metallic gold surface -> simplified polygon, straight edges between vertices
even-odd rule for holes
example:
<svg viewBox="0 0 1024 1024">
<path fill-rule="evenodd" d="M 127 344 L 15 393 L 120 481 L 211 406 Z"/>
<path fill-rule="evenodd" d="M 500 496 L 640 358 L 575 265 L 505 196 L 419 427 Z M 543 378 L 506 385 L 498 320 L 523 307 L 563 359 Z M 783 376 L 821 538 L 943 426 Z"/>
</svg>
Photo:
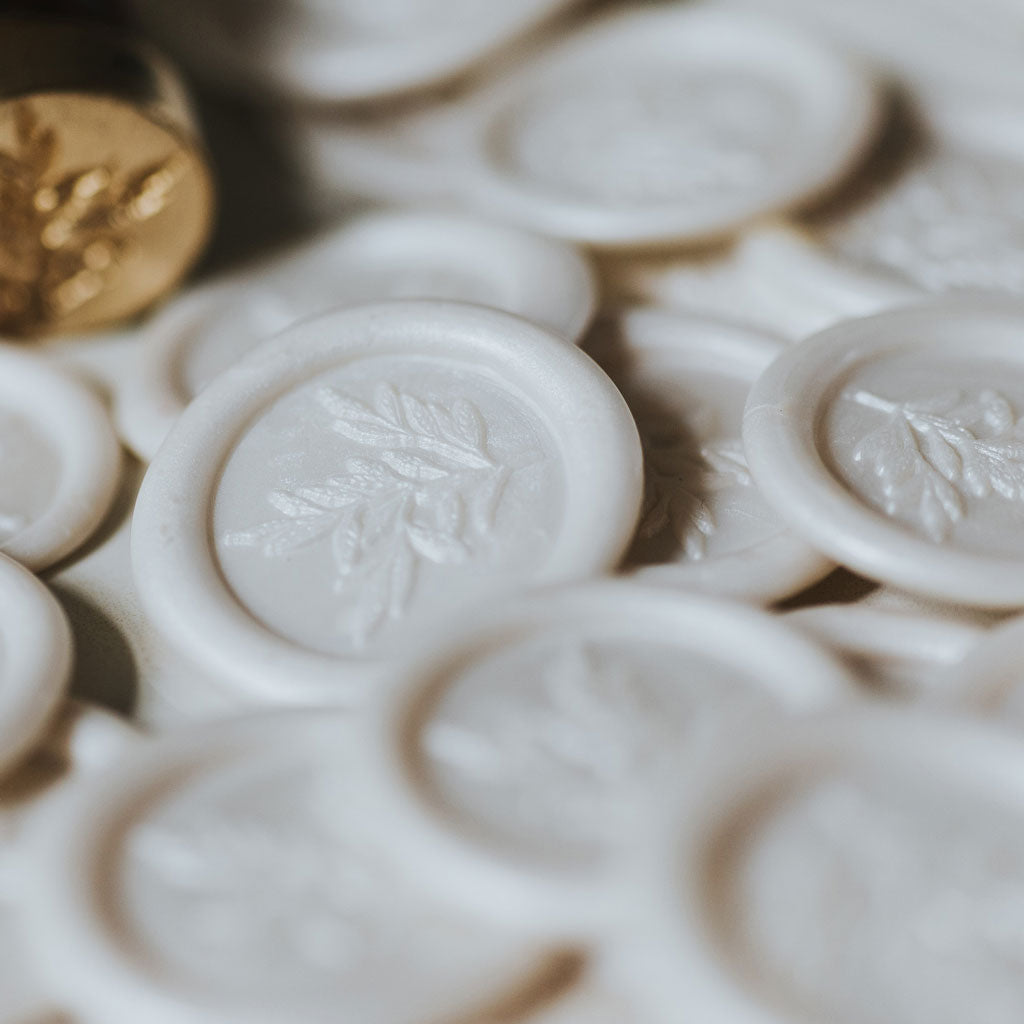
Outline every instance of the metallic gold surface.
<svg viewBox="0 0 1024 1024">
<path fill-rule="evenodd" d="M 193 133 L 184 96 L 171 71 L 156 57 L 101 28 L 0 21 L 0 334 L 24 336 L 82 331 L 123 319 L 145 308 L 177 283 L 202 250 L 212 219 L 212 188 L 206 165 Z"/>
</svg>

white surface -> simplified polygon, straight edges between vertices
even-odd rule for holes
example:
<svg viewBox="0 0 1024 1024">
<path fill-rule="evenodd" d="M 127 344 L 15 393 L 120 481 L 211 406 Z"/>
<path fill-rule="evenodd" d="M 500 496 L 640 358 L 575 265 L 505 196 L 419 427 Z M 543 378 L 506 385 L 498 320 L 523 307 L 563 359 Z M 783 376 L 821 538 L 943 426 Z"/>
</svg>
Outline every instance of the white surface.
<svg viewBox="0 0 1024 1024">
<path fill-rule="evenodd" d="M 873 84 L 861 68 L 801 35 L 752 18 L 674 5 L 605 17 L 450 102 L 399 117 L 386 125 L 307 123 L 300 131 L 311 173 L 320 186 L 392 200 L 431 199 L 474 209 L 558 237 L 609 247 L 701 241 L 731 234 L 758 216 L 796 206 L 830 189 L 851 167 L 874 133 L 878 111 Z"/>
<path fill-rule="evenodd" d="M 256 6 L 247 0 L 187 0 L 170 8 L 158 0 L 133 0 L 132 5 L 157 40 L 166 44 L 202 77 L 236 89 L 272 91 L 301 100 L 330 102 L 364 100 L 434 84 L 466 69 L 568 6 L 573 0 L 266 0 Z"/>
<path fill-rule="evenodd" d="M 1024 427 L 1024 356 L 1019 342 L 1024 326 L 1024 304 L 994 297 L 949 299 L 840 324 L 788 350 L 752 388 L 744 418 L 743 437 L 750 468 L 763 494 L 800 535 L 836 560 L 869 577 L 944 600 L 986 607 L 1024 606 Z"/>
<path fill-rule="evenodd" d="M 110 1024 L 286 1024 L 349 1019 L 401 1024 L 474 1015 L 510 991 L 523 990 L 550 964 L 552 951 L 538 936 L 498 928 L 480 915 L 456 910 L 411 877 L 405 862 L 417 853 L 395 845 L 366 800 L 355 750 L 359 721 L 349 714 L 323 711 L 260 717 L 156 739 L 78 791 L 34 829 L 36 867 L 31 894 L 30 938 L 48 982 L 71 1010 Z"/>
<path fill-rule="evenodd" d="M 987 634 L 984 628 L 948 616 L 944 618 L 887 610 L 858 604 L 816 606 L 800 609 L 786 616 L 789 623 L 807 631 L 814 638 L 833 649 L 863 681 L 870 690 L 878 695 L 914 700 L 935 698 L 943 687 L 946 674 L 955 668 Z"/>
<path fill-rule="evenodd" d="M 623 393 L 637 422 L 645 452 L 645 500 L 636 537 L 622 567 L 641 581 L 766 603 L 794 593 L 827 574 L 834 565 L 790 532 L 758 492 L 747 467 L 740 435 L 742 412 L 750 386 L 785 347 L 771 337 L 715 320 L 654 309 L 634 309 L 603 320 L 588 337 L 586 347 Z"/>
<path fill-rule="evenodd" d="M 644 990 L 665 1022 L 683 1019 L 729 1020 L 730 1024 L 797 1024 L 804 1021 L 856 1021 L 860 1024 L 958 1024 L 965 1020 L 1012 1024 L 1024 1010 L 1024 986 L 1019 968 L 1019 895 L 1024 879 L 1018 852 L 1024 835 L 1024 745 L 1012 733 L 961 720 L 874 710 L 760 730 L 687 782 L 686 796 L 667 817 L 646 906 L 654 927 L 632 951 L 637 969 L 649 971 Z"/>
<path fill-rule="evenodd" d="M 153 462 L 140 490 L 131 542 L 137 591 L 157 627 L 196 662 L 237 688 L 275 701 L 351 700 L 383 673 L 409 640 L 466 608 L 531 583 L 578 579 L 613 568 L 628 543 L 639 511 L 642 471 L 639 441 L 625 402 L 605 375 L 582 353 L 527 321 L 478 307 L 411 301 L 346 310 L 308 321 L 280 335 L 214 382 L 186 411 Z"/>
<path fill-rule="evenodd" d="M 9 771 L 25 756 L 44 733 L 62 698 L 67 684 L 72 659 L 71 638 L 66 618 L 58 604 L 40 581 L 14 561 L 0 555 L 0 607 L 4 608 L 0 621 L 0 771 Z"/>
<path fill-rule="evenodd" d="M 47 567 L 73 551 L 94 531 L 105 515 L 116 493 L 121 465 L 121 449 L 103 405 L 85 385 L 34 356 L 7 344 L 0 347 L 0 550 L 35 570 Z"/>
<path fill-rule="evenodd" d="M 617 581 L 538 592 L 468 620 L 428 648 L 411 651 L 400 684 L 379 703 L 380 726 L 370 735 L 375 760 L 366 785 L 383 787 L 375 801 L 402 844 L 418 851 L 418 866 L 470 905 L 495 904 L 513 920 L 543 920 L 571 932 L 615 920 L 629 898 L 630 862 L 649 817 L 658 817 L 669 780 L 684 774 L 743 724 L 788 713 L 802 714 L 857 698 L 856 679 L 820 647 L 761 612 L 744 606 Z"/>
<path fill-rule="evenodd" d="M 583 255 L 568 245 L 519 230 L 454 215 L 414 211 L 394 211 L 366 215 L 325 236 L 177 298 L 143 328 L 136 386 L 120 390 L 117 412 L 121 430 L 139 457 L 150 459 L 183 408 L 213 378 L 262 341 L 302 319 L 340 307 L 393 299 L 428 298 L 473 302 L 521 315 L 572 341 L 577 340 L 593 313 L 597 298 L 592 273 Z"/>
</svg>

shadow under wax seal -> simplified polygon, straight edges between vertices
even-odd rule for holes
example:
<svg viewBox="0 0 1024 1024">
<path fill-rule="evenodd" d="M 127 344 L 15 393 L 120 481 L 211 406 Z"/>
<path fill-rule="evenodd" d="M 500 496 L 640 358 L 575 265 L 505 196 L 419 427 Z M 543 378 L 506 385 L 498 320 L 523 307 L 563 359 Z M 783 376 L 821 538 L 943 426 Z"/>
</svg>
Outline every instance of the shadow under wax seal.
<svg viewBox="0 0 1024 1024">
<path fill-rule="evenodd" d="M 212 185 L 183 90 L 172 68 L 156 53 L 134 39 L 99 24 L 5 17 L 0 22 L 0 233 L 0 333 L 11 336 L 60 334 L 92 329 L 131 316 L 154 302 L 180 280 L 202 250 L 212 220 Z"/>
</svg>

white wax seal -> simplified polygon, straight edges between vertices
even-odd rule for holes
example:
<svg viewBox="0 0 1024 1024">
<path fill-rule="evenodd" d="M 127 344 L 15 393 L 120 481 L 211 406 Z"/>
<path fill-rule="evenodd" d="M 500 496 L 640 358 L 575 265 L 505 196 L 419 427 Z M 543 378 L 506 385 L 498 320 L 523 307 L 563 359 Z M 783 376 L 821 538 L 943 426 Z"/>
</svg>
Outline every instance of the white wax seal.
<svg viewBox="0 0 1024 1024">
<path fill-rule="evenodd" d="M 0 526 L 0 550 L 35 570 L 47 567 L 73 551 L 96 529 L 111 505 L 119 480 L 121 461 L 120 446 L 103 405 L 85 386 L 35 357 L 8 345 L 0 345 Z"/>
<path fill-rule="evenodd" d="M 948 616 L 916 614 L 894 611 L 855 603 L 811 606 L 789 613 L 787 620 L 834 650 L 861 679 L 866 687 L 877 695 L 912 700 L 931 700 L 941 685 L 940 681 L 966 657 L 985 635 L 983 627 Z"/>
<path fill-rule="evenodd" d="M 170 10 L 157 0 L 132 0 L 132 6 L 155 35 L 202 77 L 236 89 L 269 91 L 301 100 L 327 103 L 371 99 L 435 84 L 465 70 L 572 4 L 573 0 L 401 0 L 327 0 L 271 0 L 256 7 L 244 0 L 190 0 Z"/>
<path fill-rule="evenodd" d="M 0 991 L 3 995 L 0 1011 L 1 1024 L 26 1024 L 63 1019 L 40 975 L 41 971 L 27 951 L 20 913 L 28 874 L 33 867 L 24 860 L 24 834 L 28 820 L 67 788 L 76 783 L 89 772 L 109 763 L 140 737 L 127 722 L 99 708 L 67 700 L 38 747 L 0 785 Z"/>
<path fill-rule="evenodd" d="M 44 733 L 64 694 L 70 672 L 72 656 L 70 628 L 60 605 L 38 579 L 13 560 L 0 555 L 0 600 L 4 613 L 0 618 L 0 772 L 9 770 L 28 753 Z"/>
<path fill-rule="evenodd" d="M 712 9 L 674 6 L 612 16 L 568 39 L 468 101 L 475 127 L 476 202 L 497 214 L 557 236 L 608 246 L 690 241 L 729 234 L 759 215 L 793 206 L 828 189 L 851 167 L 875 130 L 877 107 L 872 83 L 856 65 L 803 35 L 760 19 Z"/>
<path fill-rule="evenodd" d="M 1024 304 L 1000 297 L 946 299 L 840 324 L 788 350 L 752 387 L 744 419 L 743 438 L 751 470 L 763 494 L 802 537 L 838 561 L 871 578 L 944 600 L 986 607 L 1024 606 L 1024 359 L 1019 341 L 1024 325 Z"/>
<path fill-rule="evenodd" d="M 451 864 L 444 878 L 455 894 L 471 903 L 499 901 L 512 919 L 548 919 L 554 927 L 584 928 L 614 920 L 628 885 L 630 851 L 646 818 L 657 815 L 666 780 L 686 771 L 742 722 L 787 713 L 805 713 L 857 697 L 855 678 L 823 649 L 762 612 L 741 605 L 614 581 L 537 592 L 475 617 L 429 649 L 411 652 L 403 681 L 379 703 L 380 727 L 372 733 L 375 770 L 367 774 L 380 791 L 378 805 L 428 872 Z"/>
<path fill-rule="evenodd" d="M 960 1024 L 966 1020 L 1011 1024 L 1024 1012 L 1024 980 L 1019 969 L 1019 894 L 1024 884 L 1024 868 L 1017 853 L 1024 838 L 1024 744 L 1010 732 L 961 719 L 876 709 L 762 730 L 687 782 L 686 797 L 667 815 L 646 902 L 652 922 L 646 942 L 634 950 L 636 968 L 649 970 L 645 991 L 664 1022 L 698 1018 L 741 1024 L 795 1024 L 806 1021 Z"/>
<path fill-rule="evenodd" d="M 855 163 L 873 135 L 879 111 L 873 83 L 861 67 L 804 35 L 748 15 L 680 4 L 606 17 L 542 50 L 446 104 L 398 117 L 386 125 L 336 124 L 300 127 L 312 173 L 321 185 L 391 200 L 430 199 L 473 209 L 558 237 L 608 248 L 703 241 L 733 234 L 759 216 L 801 205 L 833 187 Z"/>
<path fill-rule="evenodd" d="M 780 239 L 759 263 L 763 267 L 762 286 L 773 288 L 796 308 L 828 297 L 851 315 L 863 315 L 885 306 L 904 305 L 916 295 L 982 292 L 1024 295 L 1024 205 L 1020 200 L 1019 180 L 1024 168 L 1024 146 L 1017 152 L 936 134 L 924 136 L 902 166 L 863 188 L 865 194 L 806 222 L 803 229 Z"/>
<path fill-rule="evenodd" d="M 558 958 L 554 944 L 536 933 L 502 927 L 485 915 L 456 909 L 412 876 L 404 863 L 418 853 L 395 844 L 366 799 L 354 749 L 360 724 L 349 713 L 322 711 L 252 718 L 166 736 L 148 742 L 81 786 L 32 831 L 36 869 L 25 915 L 33 950 L 48 984 L 68 1009 L 90 1020 L 151 1022 L 155 1024 L 281 1024 L 371 1020 L 385 1024 L 431 1019 L 484 1019 L 488 1005 L 516 991 L 528 1007 L 531 986 L 542 990 Z"/>
<path fill-rule="evenodd" d="M 760 495 L 747 466 L 740 434 L 743 407 L 751 384 L 783 350 L 783 344 L 761 333 L 714 320 L 654 309 L 634 309 L 603 320 L 587 339 L 586 349 L 610 375 L 625 396 L 638 425 L 645 456 L 645 499 L 638 530 L 623 567 L 644 582 L 676 586 L 766 603 L 797 591 L 827 574 L 834 565 L 789 530 Z"/>
<path fill-rule="evenodd" d="M 301 319 L 338 307 L 392 299 L 425 298 L 465 301 L 506 310 L 536 322 L 574 342 L 590 320 L 597 294 L 586 258 L 569 245 L 518 230 L 460 216 L 410 211 L 393 211 L 365 215 L 333 233 L 184 296 L 156 317 L 143 331 L 140 373 L 134 388 L 119 390 L 118 416 L 122 431 L 141 458 L 150 459 L 181 410 L 210 380 L 260 342 Z"/>
<path fill-rule="evenodd" d="M 635 426 L 617 389 L 586 355 L 543 329 L 505 313 L 469 305 L 408 301 L 343 310 L 295 325 L 216 380 L 188 407 L 154 460 L 142 484 L 132 529 L 133 568 L 142 602 L 166 637 L 224 682 L 278 700 L 349 699 L 418 633 L 472 605 L 527 584 L 583 578 L 615 567 L 632 535 L 642 495 L 642 458 Z"/>
</svg>

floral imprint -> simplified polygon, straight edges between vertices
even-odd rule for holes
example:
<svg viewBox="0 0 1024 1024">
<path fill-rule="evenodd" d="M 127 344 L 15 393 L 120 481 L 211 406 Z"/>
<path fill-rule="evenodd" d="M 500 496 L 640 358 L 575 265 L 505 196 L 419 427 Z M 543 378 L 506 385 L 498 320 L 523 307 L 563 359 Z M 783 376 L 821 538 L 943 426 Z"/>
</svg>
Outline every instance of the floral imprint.
<svg viewBox="0 0 1024 1024">
<path fill-rule="evenodd" d="M 761 706 L 756 697 L 726 669 L 667 645 L 645 642 L 601 642 L 582 638 L 544 642 L 525 651 L 519 644 L 472 666 L 453 680 L 421 734 L 420 743 L 430 777 L 443 800 L 515 844 L 550 850 L 555 845 L 570 857 L 591 856 L 637 806 L 637 795 L 681 752 L 714 728 L 719 713 L 735 714 L 740 707 Z"/>
<path fill-rule="evenodd" d="M 1024 917 L 1024 877 L 1016 851 L 1024 834 L 1018 811 L 946 784 L 936 788 L 908 779 L 880 775 L 876 777 L 827 776 L 788 797 L 737 845 L 737 862 L 732 868 L 735 935 L 763 981 L 776 992 L 789 992 L 819 1020 L 860 1020 L 868 1024 L 951 1024 L 966 1020 L 1010 1024 L 1024 1012 Z"/>
<path fill-rule="evenodd" d="M 135 834 L 131 852 L 150 880 L 174 896 L 180 918 L 189 925 L 188 941 L 206 946 L 208 954 L 222 959 L 229 949 L 233 956 L 278 957 L 283 951 L 310 970 L 329 972 L 353 970 L 367 951 L 375 900 L 380 898 L 381 882 L 375 878 L 372 863 L 364 863 L 354 850 L 346 849 L 328 829 L 313 827 L 314 818 L 289 825 L 236 814 L 219 813 L 196 817 L 185 826 L 148 824 Z"/>
<path fill-rule="evenodd" d="M 497 136 L 503 157 L 523 174 L 575 199 L 625 207 L 694 201 L 750 187 L 770 169 L 777 154 L 777 132 L 788 120 L 788 99 L 776 86 L 763 80 L 649 68 L 626 79 L 588 73 L 536 92 L 506 114 Z"/>
<path fill-rule="evenodd" d="M 844 399 L 884 414 L 884 423 L 861 438 L 853 450 L 853 461 L 868 468 L 880 487 L 884 512 L 916 525 L 932 542 L 941 543 L 949 538 L 955 525 L 967 517 L 969 497 L 979 499 L 995 495 L 1012 502 L 1024 502 L 1024 428 L 1008 400 L 996 390 L 983 389 L 973 398 L 956 389 L 922 399 L 891 401 L 863 388 L 844 393 Z"/>
<path fill-rule="evenodd" d="M 675 444 L 645 445 L 645 487 L 644 508 L 637 536 L 645 541 L 669 530 L 688 559 L 701 560 L 707 555 L 707 541 L 716 533 L 718 526 L 711 501 L 701 495 L 735 486 L 753 487 L 740 439 L 731 438 L 706 443 L 695 451 L 685 438 L 678 437 Z"/>
<path fill-rule="evenodd" d="M 228 532 L 221 540 L 229 547 L 255 547 L 267 558 L 279 557 L 327 539 L 334 570 L 333 590 L 343 600 L 342 625 L 358 648 L 388 621 L 402 619 L 408 610 L 422 562 L 447 565 L 465 563 L 491 533 L 503 492 L 513 472 L 528 464 L 502 465 L 489 450 L 487 425 L 476 404 L 461 397 L 447 404 L 423 399 L 386 383 L 377 385 L 370 405 L 329 386 L 318 389 L 317 402 L 330 418 L 330 430 L 361 446 L 362 453 L 344 458 L 339 474 L 295 488 L 272 490 L 265 499 L 280 515 L 249 529 Z"/>
<path fill-rule="evenodd" d="M 1024 201 L 1019 184 L 1020 170 L 1010 162 L 944 150 L 929 155 L 879 197 L 826 230 L 826 240 L 845 258 L 895 271 L 929 291 L 942 292 L 952 289 L 979 289 L 1024 293 Z"/>
</svg>

